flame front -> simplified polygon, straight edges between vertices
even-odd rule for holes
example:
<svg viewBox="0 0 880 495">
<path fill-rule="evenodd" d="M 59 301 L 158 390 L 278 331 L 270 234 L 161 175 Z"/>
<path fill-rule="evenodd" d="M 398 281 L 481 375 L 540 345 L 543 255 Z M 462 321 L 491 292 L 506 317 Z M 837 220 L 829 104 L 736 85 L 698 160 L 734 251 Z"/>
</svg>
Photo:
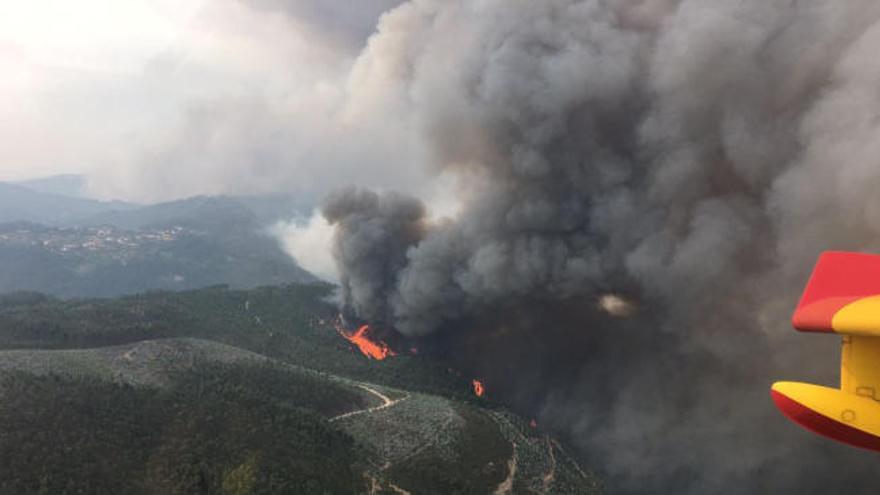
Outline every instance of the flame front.
<svg viewBox="0 0 880 495">
<path fill-rule="evenodd" d="M 472 382 L 475 395 L 479 397 L 480 397 L 484 396 L 485 390 L 484 386 L 480 380 L 474 379 Z"/>
<path fill-rule="evenodd" d="M 390 356 L 396 355 L 385 342 L 371 340 L 367 334 L 370 326 L 364 325 L 350 335 L 343 330 L 339 329 L 340 334 L 349 341 L 356 345 L 363 354 L 368 357 L 377 360 L 383 360 Z"/>
</svg>

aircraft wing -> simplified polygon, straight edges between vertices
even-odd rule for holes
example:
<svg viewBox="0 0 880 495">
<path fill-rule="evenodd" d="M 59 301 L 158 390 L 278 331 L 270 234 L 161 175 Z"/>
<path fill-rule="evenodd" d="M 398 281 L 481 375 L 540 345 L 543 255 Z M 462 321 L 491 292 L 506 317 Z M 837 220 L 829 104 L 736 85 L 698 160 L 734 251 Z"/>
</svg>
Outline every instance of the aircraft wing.
<svg viewBox="0 0 880 495">
<path fill-rule="evenodd" d="M 792 319 L 795 329 L 811 332 L 831 332 L 843 335 L 842 342 L 840 381 L 840 389 L 796 382 L 776 382 L 772 388 L 772 396 L 779 409 L 794 422 L 818 434 L 855 446 L 880 451 L 880 256 L 856 253 L 826 252 L 820 257 Z"/>
</svg>

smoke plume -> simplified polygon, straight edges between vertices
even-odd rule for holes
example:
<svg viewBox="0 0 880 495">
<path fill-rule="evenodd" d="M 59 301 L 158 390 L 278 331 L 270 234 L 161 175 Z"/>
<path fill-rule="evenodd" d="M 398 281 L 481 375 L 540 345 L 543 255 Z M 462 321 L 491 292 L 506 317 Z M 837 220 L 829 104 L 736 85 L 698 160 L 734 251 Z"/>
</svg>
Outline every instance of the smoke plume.
<svg viewBox="0 0 880 495">
<path fill-rule="evenodd" d="M 866 455 L 796 431 L 772 407 L 767 388 L 776 378 L 834 381 L 837 341 L 794 335 L 786 320 L 816 256 L 823 249 L 879 250 L 880 242 L 880 152 L 880 5 L 873 2 L 738 1 L 413 0 L 384 15 L 348 80 L 353 102 L 364 92 L 375 101 L 397 101 L 429 150 L 434 170 L 459 177 L 461 209 L 454 218 L 430 223 L 419 199 L 348 189 L 329 196 L 322 211 L 337 228 L 334 247 L 347 309 L 365 319 L 391 325 L 405 335 L 440 342 L 523 409 L 537 411 L 541 422 L 563 432 L 606 474 L 613 491 L 806 493 L 872 486 L 874 469 Z M 618 316 L 601 307 L 610 295 L 630 309 Z"/>
</svg>

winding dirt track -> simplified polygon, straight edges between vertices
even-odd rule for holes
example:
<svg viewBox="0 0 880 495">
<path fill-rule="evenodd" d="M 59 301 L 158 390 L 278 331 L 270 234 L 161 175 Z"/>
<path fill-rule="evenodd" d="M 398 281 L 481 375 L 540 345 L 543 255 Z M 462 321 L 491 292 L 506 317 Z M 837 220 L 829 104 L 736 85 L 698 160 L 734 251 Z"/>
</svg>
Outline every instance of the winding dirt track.
<svg viewBox="0 0 880 495">
<path fill-rule="evenodd" d="M 545 475 L 542 480 L 543 484 L 543 493 L 547 493 L 555 480 L 556 476 L 556 471 L 557 463 L 555 455 L 553 451 L 553 445 L 548 436 L 547 441 L 548 453 L 551 460 L 551 466 L 549 470 Z"/>
<path fill-rule="evenodd" d="M 517 469 L 517 443 L 512 443 L 513 450 L 511 459 L 508 462 L 508 469 L 509 471 L 508 476 L 497 488 L 494 492 L 494 495 L 507 495 L 512 493 L 514 481 Z"/>
<path fill-rule="evenodd" d="M 330 419 L 331 422 L 362 414 L 371 413 L 386 409 L 395 405 L 400 402 L 409 398 L 409 395 L 393 400 L 378 391 L 363 383 L 358 383 L 357 386 L 370 393 L 382 400 L 383 404 L 376 406 L 346 413 L 336 416 Z"/>
</svg>

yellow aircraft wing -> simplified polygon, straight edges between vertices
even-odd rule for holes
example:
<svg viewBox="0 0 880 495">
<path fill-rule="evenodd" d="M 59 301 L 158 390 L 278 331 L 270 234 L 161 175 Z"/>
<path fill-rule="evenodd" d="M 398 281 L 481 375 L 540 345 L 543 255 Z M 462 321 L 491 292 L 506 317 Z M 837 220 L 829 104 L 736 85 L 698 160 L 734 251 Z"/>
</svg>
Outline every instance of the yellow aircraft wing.
<svg viewBox="0 0 880 495">
<path fill-rule="evenodd" d="M 802 331 L 838 333 L 842 335 L 840 389 L 795 382 L 776 382 L 772 388 L 772 396 L 778 408 L 794 422 L 818 434 L 855 446 L 880 451 L 880 256 L 855 253 L 827 252 L 820 257 L 792 319 L 795 328 Z"/>
</svg>

